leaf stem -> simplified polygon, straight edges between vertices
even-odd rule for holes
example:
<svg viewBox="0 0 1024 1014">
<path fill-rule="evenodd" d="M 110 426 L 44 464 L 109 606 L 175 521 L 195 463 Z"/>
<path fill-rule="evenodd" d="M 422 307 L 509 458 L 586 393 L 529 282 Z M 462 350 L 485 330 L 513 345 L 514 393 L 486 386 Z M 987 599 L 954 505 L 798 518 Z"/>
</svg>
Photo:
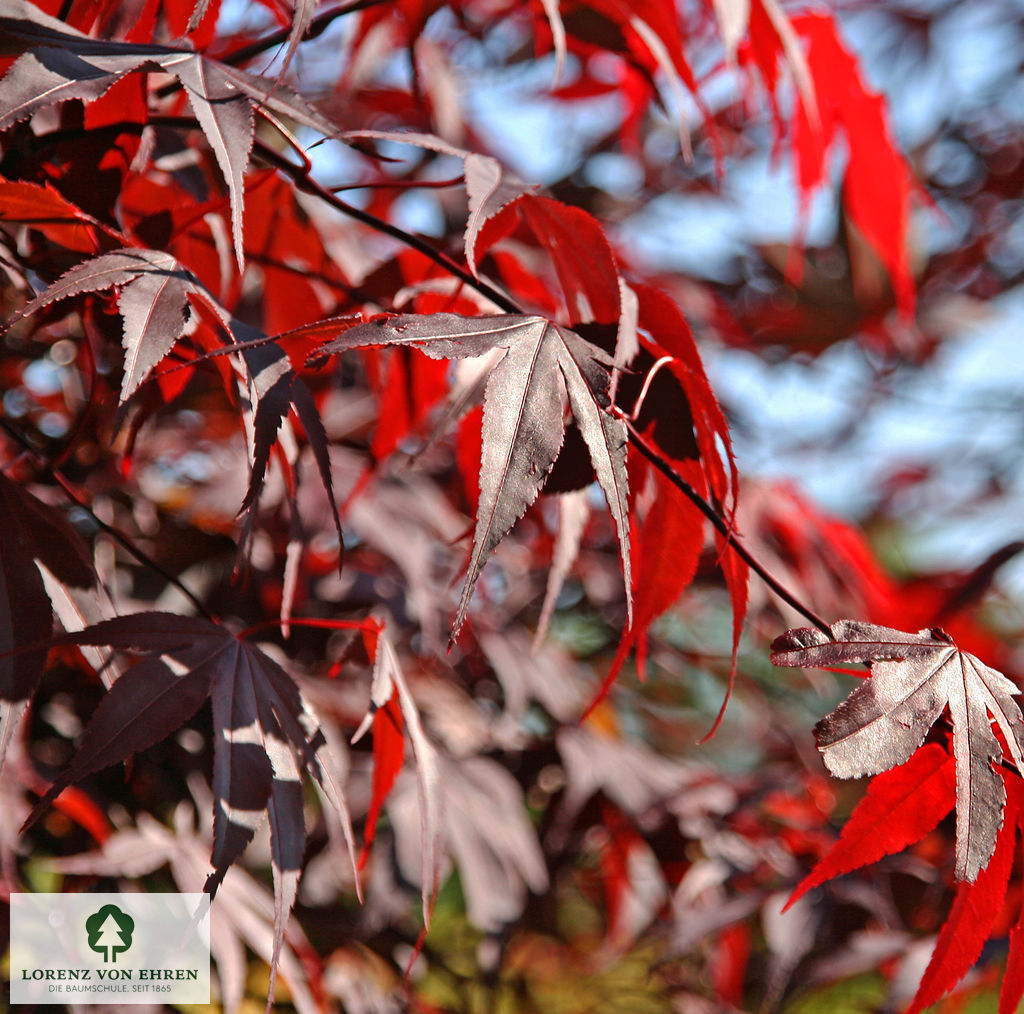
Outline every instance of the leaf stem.
<svg viewBox="0 0 1024 1014">
<path fill-rule="evenodd" d="M 824 620 L 774 577 L 766 569 L 745 546 L 736 534 L 733 527 L 725 521 L 719 512 L 684 479 L 671 466 L 644 438 L 625 414 L 618 413 L 629 431 L 632 444 L 645 457 L 699 509 L 734 550 L 776 595 L 796 610 L 832 640 L 831 628 Z"/>
</svg>

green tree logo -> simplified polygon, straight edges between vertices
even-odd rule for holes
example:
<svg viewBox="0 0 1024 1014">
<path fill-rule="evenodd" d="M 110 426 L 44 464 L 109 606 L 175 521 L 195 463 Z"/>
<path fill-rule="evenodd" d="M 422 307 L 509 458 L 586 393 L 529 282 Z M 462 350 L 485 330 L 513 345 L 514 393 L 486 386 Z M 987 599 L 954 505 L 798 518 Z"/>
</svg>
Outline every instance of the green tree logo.
<svg viewBox="0 0 1024 1014">
<path fill-rule="evenodd" d="M 85 920 L 89 947 L 96 952 L 104 954 L 104 962 L 116 962 L 117 954 L 128 950 L 132 943 L 132 935 L 136 924 L 132 917 L 113 904 L 107 904 Z"/>
</svg>

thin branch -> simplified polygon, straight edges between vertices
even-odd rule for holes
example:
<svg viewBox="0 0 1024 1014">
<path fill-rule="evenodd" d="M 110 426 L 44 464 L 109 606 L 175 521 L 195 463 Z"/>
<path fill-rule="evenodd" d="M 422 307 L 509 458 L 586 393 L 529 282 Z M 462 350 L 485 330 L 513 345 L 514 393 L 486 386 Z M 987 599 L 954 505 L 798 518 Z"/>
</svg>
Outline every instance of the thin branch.
<svg viewBox="0 0 1024 1014">
<path fill-rule="evenodd" d="M 829 624 L 770 574 L 745 546 L 736 534 L 732 526 L 728 524 L 717 510 L 672 468 L 670 464 L 653 449 L 635 427 L 628 417 L 619 413 L 629 432 L 632 444 L 645 457 L 696 506 L 737 553 L 775 594 L 797 611 L 831 639 L 832 635 Z"/>
<path fill-rule="evenodd" d="M 416 188 L 439 189 L 459 185 L 465 181 L 462 175 L 442 180 L 393 180 L 348 184 L 330 188 L 331 192 L 336 194 L 345 191 L 361 189 L 412 189 Z"/>
<path fill-rule="evenodd" d="M 216 622 L 214 617 L 195 593 L 176 576 L 167 570 L 152 557 L 139 547 L 127 536 L 95 514 L 91 507 L 76 494 L 67 479 L 58 470 L 52 470 L 52 475 L 61 487 L 67 497 L 88 514 L 93 522 L 144 565 L 180 591 L 195 607 L 204 618 L 212 622 Z"/>
<path fill-rule="evenodd" d="M 318 182 L 302 167 L 296 165 L 269 146 L 257 140 L 252 152 L 290 177 L 297 188 L 322 200 L 343 214 L 360 222 L 381 233 L 389 236 L 420 253 L 483 295 L 507 313 L 519 314 L 523 310 L 507 295 L 478 278 L 447 254 L 438 250 L 425 240 L 344 201 Z"/>
<path fill-rule="evenodd" d="M 338 7 L 325 11 L 313 18 L 303 37 L 303 41 L 311 40 L 322 34 L 331 23 L 341 17 L 390 2 L 393 0 L 353 0 Z M 245 63 L 264 52 L 288 41 L 291 31 L 290 25 L 219 58 L 224 63 L 234 65 Z"/>
<path fill-rule="evenodd" d="M 67 498 L 86 513 L 97 526 L 137 559 L 141 563 L 175 587 L 192 603 L 203 617 L 213 622 L 214 618 L 199 598 L 177 577 L 168 571 L 147 553 L 134 544 L 132 539 L 98 516 L 87 503 L 75 491 L 70 481 L 36 448 L 32 446 L 27 437 L 7 420 L 0 417 L 0 427 L 40 464 L 41 471 L 52 476 Z"/>
<path fill-rule="evenodd" d="M 293 28 L 289 26 L 273 32 L 263 38 L 242 46 L 218 59 L 222 63 L 234 66 L 243 64 L 267 51 L 288 41 Z M 377 6 L 393 2 L 393 0 L 353 0 L 351 2 L 321 13 L 313 19 L 303 36 L 304 42 L 318 37 L 337 19 L 346 15 Z M 155 93 L 157 97 L 164 98 L 181 90 L 181 84 L 176 80 L 159 87 Z"/>
</svg>

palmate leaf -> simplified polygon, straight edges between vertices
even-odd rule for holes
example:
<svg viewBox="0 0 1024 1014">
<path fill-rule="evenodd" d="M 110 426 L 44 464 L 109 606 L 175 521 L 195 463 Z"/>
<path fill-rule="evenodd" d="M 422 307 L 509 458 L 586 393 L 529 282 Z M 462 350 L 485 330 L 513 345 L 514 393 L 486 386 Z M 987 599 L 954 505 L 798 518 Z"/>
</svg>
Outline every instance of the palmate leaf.
<svg viewBox="0 0 1024 1014">
<path fill-rule="evenodd" d="M 230 331 L 228 315 L 199 282 L 169 254 L 140 248 L 124 248 L 88 260 L 70 269 L 23 308 L 14 320 L 23 318 L 57 301 L 85 293 L 114 288 L 118 289 L 118 305 L 123 318 L 123 343 L 125 359 L 120 402 L 130 397 L 158 363 L 167 355 L 184 332 L 190 313 L 189 296 L 198 297 Z M 13 320 L 0 328 L 1 335 Z"/>
<path fill-rule="evenodd" d="M 453 642 L 461 628 L 481 568 L 504 536 L 535 500 L 560 451 L 565 434 L 567 406 L 586 444 L 594 469 L 615 520 L 628 602 L 631 588 L 626 463 L 627 432 L 621 420 L 606 411 L 611 358 L 574 332 L 541 317 L 520 315 L 472 317 L 443 313 L 428 315 L 409 315 L 374 321 L 352 328 L 317 352 L 317 358 L 367 346 L 399 345 L 415 347 L 433 358 L 464 358 L 481 356 L 495 348 L 508 350 L 489 373 L 484 394 L 480 490 L 474 539 L 466 580 L 451 634 Z"/>
<path fill-rule="evenodd" d="M 991 763 L 1003 759 L 1003 747 L 991 728 L 994 719 L 1017 770 L 1024 771 L 1024 725 L 1020 709 L 1012 698 L 1021 690 L 1002 674 L 984 665 L 974 656 L 960 651 L 946 633 L 936 628 L 910 633 L 852 620 L 840 620 L 831 626 L 832 639 L 815 628 L 789 630 L 771 644 L 773 664 L 822 668 L 858 663 L 868 663 L 872 675 L 815 728 L 816 740 L 828 769 L 838 777 L 851 778 L 877 774 L 906 762 L 921 745 L 929 729 L 947 707 L 952 721 L 956 784 L 956 877 L 973 883 L 992 857 L 1002 822 L 1006 796 L 1003 781 Z"/>
<path fill-rule="evenodd" d="M 0 41 L 7 39 L 24 51 L 0 82 L 0 131 L 54 103 L 71 99 L 89 101 L 98 98 L 126 73 L 155 69 L 175 76 L 183 87 L 228 186 L 236 258 L 240 269 L 244 266 L 242 231 L 244 191 L 242 181 L 253 143 L 254 110 L 264 108 L 277 115 L 287 117 L 329 136 L 336 134 L 335 126 L 299 95 L 281 83 L 270 82 L 192 51 L 163 46 L 125 43 L 93 39 L 48 16 L 24 0 L 13 0 L 0 17 Z"/>
<path fill-rule="evenodd" d="M 227 871 L 249 843 L 266 811 L 270 822 L 275 901 L 274 966 L 280 949 L 287 915 L 295 899 L 305 845 L 301 772 L 312 774 L 347 826 L 350 818 L 325 764 L 326 740 L 294 680 L 268 655 L 210 621 L 160 612 L 145 612 L 101 622 L 83 631 L 61 637 L 56 643 L 103 646 L 145 653 L 109 690 L 89 721 L 76 754 L 33 810 L 24 827 L 30 827 L 65 787 L 94 772 L 124 760 L 178 730 L 208 698 L 212 706 L 214 735 L 214 812 L 213 871 L 205 888 L 214 893 Z"/>
</svg>

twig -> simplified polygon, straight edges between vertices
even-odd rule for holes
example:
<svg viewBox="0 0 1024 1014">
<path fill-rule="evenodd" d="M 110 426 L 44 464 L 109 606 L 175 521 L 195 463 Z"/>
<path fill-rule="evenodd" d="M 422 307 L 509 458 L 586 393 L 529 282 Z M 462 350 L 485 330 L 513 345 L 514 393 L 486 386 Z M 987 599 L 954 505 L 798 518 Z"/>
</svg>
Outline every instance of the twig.
<svg viewBox="0 0 1024 1014">
<path fill-rule="evenodd" d="M 386 3 L 393 0 L 353 0 L 338 7 L 325 11 L 313 18 L 303 36 L 303 40 L 311 40 L 321 35 L 326 28 L 338 18 Z M 276 46 L 287 42 L 292 30 L 290 26 L 281 29 L 236 50 L 220 58 L 223 63 L 237 65 L 245 62 Z"/>
<path fill-rule="evenodd" d="M 317 197 L 345 215 L 358 221 L 383 234 L 388 235 L 420 253 L 483 295 L 507 313 L 521 313 L 522 309 L 512 299 L 489 284 L 478 278 L 448 255 L 438 250 L 425 240 L 344 201 L 330 190 L 320 184 L 302 167 L 296 165 L 268 146 L 257 140 L 253 149 L 254 154 L 289 176 L 298 189 Z"/>
<path fill-rule="evenodd" d="M 775 594 L 797 611 L 831 639 L 832 635 L 830 627 L 824 620 L 766 570 L 745 546 L 732 528 L 715 508 L 672 468 L 670 464 L 649 445 L 626 415 L 619 413 L 629 432 L 632 444 L 645 457 L 696 506 L 737 553 Z"/>
<path fill-rule="evenodd" d="M 143 550 L 136 546 L 132 539 L 98 516 L 92 509 L 75 491 L 71 483 L 37 448 L 33 447 L 26 437 L 7 420 L 0 418 L 0 427 L 40 464 L 42 472 L 51 475 L 68 499 L 85 512 L 97 526 L 137 559 L 141 563 L 175 587 L 192 603 L 203 617 L 213 622 L 214 618 L 199 598 L 178 578 L 167 570 Z"/>
<path fill-rule="evenodd" d="M 288 41 L 292 30 L 291 26 L 277 30 L 262 38 L 243 46 L 219 58 L 219 62 L 234 66 L 243 64 L 269 50 Z M 351 2 L 321 13 L 313 19 L 303 36 L 303 41 L 314 39 L 323 33 L 328 26 L 340 17 L 366 9 L 392 2 L 392 0 L 353 0 Z M 155 93 L 160 98 L 164 98 L 181 90 L 182 86 L 179 81 L 172 81 L 158 88 Z"/>
</svg>

